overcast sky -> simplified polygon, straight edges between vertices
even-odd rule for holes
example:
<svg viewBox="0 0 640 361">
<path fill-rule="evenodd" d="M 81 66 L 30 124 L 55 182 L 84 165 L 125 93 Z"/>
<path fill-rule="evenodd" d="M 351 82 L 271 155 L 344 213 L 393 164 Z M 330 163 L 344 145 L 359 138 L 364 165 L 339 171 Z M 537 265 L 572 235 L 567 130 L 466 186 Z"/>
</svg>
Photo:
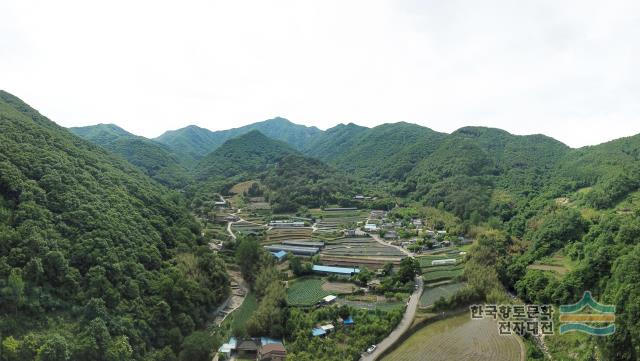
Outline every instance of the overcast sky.
<svg viewBox="0 0 640 361">
<path fill-rule="evenodd" d="M 136 134 L 154 138 L 167 130 L 194 124 L 216 131 L 280 116 L 300 124 L 315 125 L 322 129 L 348 122 L 371 126 L 387 122 L 406 121 L 449 132 L 466 125 L 496 126 L 516 134 L 546 133 L 572 146 L 589 145 L 640 132 L 640 1 L 454 1 L 299 0 L 283 1 L 66 1 L 1 0 L 0 5 L 0 89 L 10 91 L 64 127 L 113 122 Z"/>
</svg>

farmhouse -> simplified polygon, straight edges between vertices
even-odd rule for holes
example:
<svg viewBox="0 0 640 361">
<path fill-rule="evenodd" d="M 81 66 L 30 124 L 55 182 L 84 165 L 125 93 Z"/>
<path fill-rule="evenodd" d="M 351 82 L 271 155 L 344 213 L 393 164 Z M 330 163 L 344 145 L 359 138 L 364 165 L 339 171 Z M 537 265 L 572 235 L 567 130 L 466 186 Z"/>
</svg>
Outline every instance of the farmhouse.
<svg viewBox="0 0 640 361">
<path fill-rule="evenodd" d="M 392 230 L 390 231 L 388 231 L 385 233 L 383 238 L 386 240 L 390 240 L 397 239 L 398 237 L 397 232 Z"/>
<path fill-rule="evenodd" d="M 269 344 L 261 346 L 258 351 L 258 355 L 257 360 L 264 361 L 284 361 L 287 355 L 285 347 L 280 343 L 272 343 L 274 344 Z"/>
<path fill-rule="evenodd" d="M 313 265 L 312 269 L 314 272 L 321 273 L 331 274 L 346 275 L 350 276 L 352 275 L 360 272 L 360 270 L 356 268 L 337 267 L 320 265 Z"/>
<path fill-rule="evenodd" d="M 382 210 L 372 210 L 370 213 L 370 218 L 375 219 L 381 219 L 385 216 L 386 212 Z"/>
<path fill-rule="evenodd" d="M 377 232 L 378 230 L 378 226 L 377 224 L 373 224 L 367 223 L 369 224 L 365 224 L 364 229 L 368 232 Z"/>
</svg>

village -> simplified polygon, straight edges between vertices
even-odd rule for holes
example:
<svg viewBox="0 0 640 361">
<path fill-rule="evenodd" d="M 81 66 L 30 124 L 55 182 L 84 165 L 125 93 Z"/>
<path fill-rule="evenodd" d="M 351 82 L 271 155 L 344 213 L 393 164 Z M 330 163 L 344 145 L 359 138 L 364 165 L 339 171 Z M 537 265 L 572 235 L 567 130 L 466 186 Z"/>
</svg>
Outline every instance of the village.
<svg viewBox="0 0 640 361">
<path fill-rule="evenodd" d="M 443 226 L 426 217 L 409 217 L 396 210 L 369 210 L 357 207 L 329 207 L 309 210 L 308 214 L 273 214 L 266 199 L 262 197 L 250 197 L 242 194 L 242 189 L 236 189 L 237 193 L 219 199 L 205 218 L 206 231 L 212 234 L 211 248 L 224 254 L 226 245 L 240 237 L 254 237 L 259 240 L 264 250 L 270 253 L 283 275 L 288 305 L 303 310 L 315 310 L 320 308 L 364 310 L 370 312 L 399 310 L 405 314 L 433 306 L 435 296 L 442 295 L 447 296 L 465 284 L 455 281 L 461 275 L 466 251 L 473 241 L 450 233 Z M 251 291 L 236 277 L 233 284 L 235 301 L 221 310 L 216 322 L 219 327 L 228 329 L 227 337 L 216 355 L 218 360 L 285 360 L 287 355 L 286 340 L 266 337 L 250 337 L 232 334 L 233 324 L 247 319 L 255 306 L 245 300 L 251 298 Z M 357 318 L 348 313 L 318 322 L 308 329 L 308 338 L 333 337 L 333 333 L 345 333 L 356 324 Z M 422 276 L 420 282 L 410 279 L 406 286 L 398 282 L 398 275 L 406 264 L 414 265 Z M 364 355 L 377 351 L 375 344 L 362 351 Z M 353 198 L 363 203 L 372 197 L 357 195 Z M 413 296 L 416 304 L 413 311 L 407 309 Z M 422 279 L 428 282 L 423 292 Z"/>
</svg>

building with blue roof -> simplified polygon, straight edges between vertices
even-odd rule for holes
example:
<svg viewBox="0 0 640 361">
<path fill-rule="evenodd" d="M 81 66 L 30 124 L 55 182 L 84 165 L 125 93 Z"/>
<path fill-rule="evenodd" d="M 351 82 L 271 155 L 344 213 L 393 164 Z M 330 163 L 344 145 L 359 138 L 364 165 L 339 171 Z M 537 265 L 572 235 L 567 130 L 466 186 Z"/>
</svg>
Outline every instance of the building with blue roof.
<svg viewBox="0 0 640 361">
<path fill-rule="evenodd" d="M 335 274 L 351 276 L 351 275 L 356 274 L 360 272 L 360 270 L 356 268 L 338 267 L 331 266 L 317 265 L 313 265 L 312 270 L 315 272 L 322 273 Z"/>
<path fill-rule="evenodd" d="M 354 325 L 354 322 L 351 316 L 347 316 L 349 317 L 343 320 L 343 325 L 347 326 L 351 326 Z"/>
<path fill-rule="evenodd" d="M 288 253 L 282 250 L 281 251 L 273 252 L 270 253 L 276 258 L 278 262 L 281 262 L 286 256 L 287 254 Z"/>
<path fill-rule="evenodd" d="M 326 335 L 326 331 L 324 329 L 320 328 L 313 328 L 312 331 L 312 336 L 315 337 L 321 337 Z"/>
</svg>

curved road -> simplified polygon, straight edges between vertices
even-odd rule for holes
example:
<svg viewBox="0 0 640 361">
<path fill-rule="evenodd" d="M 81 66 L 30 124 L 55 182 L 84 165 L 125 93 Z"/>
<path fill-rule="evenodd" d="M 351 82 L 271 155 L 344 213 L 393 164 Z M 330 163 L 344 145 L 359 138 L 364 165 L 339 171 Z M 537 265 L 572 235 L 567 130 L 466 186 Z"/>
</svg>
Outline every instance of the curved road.
<svg viewBox="0 0 640 361">
<path fill-rule="evenodd" d="M 393 331 L 382 341 L 377 346 L 376 350 L 370 354 L 365 352 L 361 357 L 360 361 L 376 361 L 380 355 L 389 348 L 408 330 L 412 323 L 418 307 L 419 300 L 423 290 L 423 281 L 421 277 L 416 277 L 416 281 L 419 287 L 413 292 L 411 296 L 403 318 Z"/>
</svg>

